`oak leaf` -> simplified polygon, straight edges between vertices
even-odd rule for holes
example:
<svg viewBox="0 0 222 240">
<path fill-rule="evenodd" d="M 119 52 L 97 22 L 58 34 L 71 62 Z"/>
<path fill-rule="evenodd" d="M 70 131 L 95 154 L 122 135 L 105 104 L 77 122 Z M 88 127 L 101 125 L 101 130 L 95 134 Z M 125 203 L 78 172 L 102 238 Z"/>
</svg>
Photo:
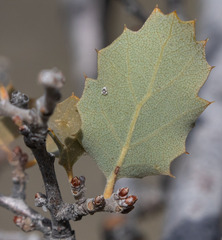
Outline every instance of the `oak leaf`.
<svg viewBox="0 0 222 240">
<path fill-rule="evenodd" d="M 57 146 L 59 151 L 58 158 L 59 156 L 59 164 L 63 166 L 67 173 L 69 180 L 71 180 L 73 176 L 72 168 L 74 164 L 84 152 L 84 150 L 78 141 L 77 136 L 80 130 L 81 126 L 81 122 L 79 114 L 76 106 L 78 99 L 74 94 L 56 106 L 55 111 L 49 121 L 50 134 Z M 51 150 L 48 148 L 49 152 Z M 51 144 L 51 148 L 53 147 Z"/>
<path fill-rule="evenodd" d="M 198 92 L 200 88 L 205 82 L 212 67 L 207 62 L 205 58 L 205 49 L 206 41 L 196 41 L 195 34 L 195 21 L 181 21 L 175 12 L 165 15 L 156 7 L 151 15 L 139 31 L 133 32 L 125 27 L 123 33 L 110 46 L 98 51 L 98 80 L 86 79 L 85 87 L 83 95 L 77 106 L 82 120 L 82 145 L 95 160 L 107 179 L 107 185 L 104 194 L 106 198 L 111 195 L 116 179 L 124 177 L 135 177 L 140 178 L 150 175 L 170 175 L 170 164 L 173 159 L 186 152 L 185 145 L 186 138 L 196 119 L 209 104 L 209 102 L 199 97 Z"/>
</svg>

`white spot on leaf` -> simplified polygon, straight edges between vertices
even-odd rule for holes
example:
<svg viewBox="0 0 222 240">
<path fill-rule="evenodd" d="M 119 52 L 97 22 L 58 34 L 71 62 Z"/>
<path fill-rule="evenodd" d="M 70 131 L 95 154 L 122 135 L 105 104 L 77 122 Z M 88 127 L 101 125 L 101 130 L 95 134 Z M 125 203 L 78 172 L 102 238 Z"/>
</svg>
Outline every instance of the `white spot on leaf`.
<svg viewBox="0 0 222 240">
<path fill-rule="evenodd" d="M 106 96 L 108 93 L 107 88 L 105 87 L 103 87 L 101 93 L 102 95 Z"/>
</svg>

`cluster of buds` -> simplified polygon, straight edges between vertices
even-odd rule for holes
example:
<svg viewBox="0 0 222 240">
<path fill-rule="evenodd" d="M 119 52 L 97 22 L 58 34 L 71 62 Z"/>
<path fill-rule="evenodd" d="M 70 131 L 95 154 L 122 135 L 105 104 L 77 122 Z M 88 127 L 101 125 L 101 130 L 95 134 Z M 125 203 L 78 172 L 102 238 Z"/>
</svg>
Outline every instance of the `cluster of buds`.
<svg viewBox="0 0 222 240">
<path fill-rule="evenodd" d="M 85 201 L 86 200 L 84 195 L 85 189 L 85 177 L 83 176 L 79 176 L 81 177 L 73 177 L 70 183 L 71 185 L 71 191 L 74 197 L 78 202 L 79 203 L 81 203 Z"/>
<path fill-rule="evenodd" d="M 138 199 L 137 198 L 135 195 L 132 195 L 128 196 L 129 190 L 130 189 L 126 187 L 124 188 L 120 188 L 114 195 L 114 199 L 119 202 L 118 203 L 119 207 L 123 208 L 121 210 L 122 213 L 127 213 L 133 209 L 134 207 L 134 205 Z"/>
<path fill-rule="evenodd" d="M 15 216 L 13 220 L 16 226 L 23 230 L 25 232 L 29 232 L 35 230 L 35 226 L 34 223 L 33 223 L 31 218 L 23 216 Z"/>
</svg>

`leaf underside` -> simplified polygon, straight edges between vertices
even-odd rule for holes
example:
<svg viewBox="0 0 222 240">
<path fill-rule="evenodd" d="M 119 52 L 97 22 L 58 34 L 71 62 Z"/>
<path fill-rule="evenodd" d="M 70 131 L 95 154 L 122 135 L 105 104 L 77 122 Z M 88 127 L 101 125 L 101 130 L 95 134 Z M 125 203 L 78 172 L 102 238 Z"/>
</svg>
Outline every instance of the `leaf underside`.
<svg viewBox="0 0 222 240">
<path fill-rule="evenodd" d="M 196 119 L 207 106 L 209 102 L 197 96 L 200 88 L 206 80 L 211 69 L 205 58 L 205 41 L 196 42 L 194 29 L 195 21 L 189 21 L 185 22 L 180 20 L 175 12 L 165 16 L 157 7 L 140 30 L 135 32 L 125 28 L 122 34 L 109 46 L 98 52 L 98 80 L 86 79 L 85 87 L 83 95 L 77 106 L 82 120 L 82 144 L 85 149 L 95 160 L 107 179 L 107 186 L 113 186 L 117 178 L 126 177 L 136 177 L 140 178 L 149 175 L 156 175 L 161 174 L 170 175 L 170 164 L 173 159 L 185 152 L 185 140 Z"/>
</svg>

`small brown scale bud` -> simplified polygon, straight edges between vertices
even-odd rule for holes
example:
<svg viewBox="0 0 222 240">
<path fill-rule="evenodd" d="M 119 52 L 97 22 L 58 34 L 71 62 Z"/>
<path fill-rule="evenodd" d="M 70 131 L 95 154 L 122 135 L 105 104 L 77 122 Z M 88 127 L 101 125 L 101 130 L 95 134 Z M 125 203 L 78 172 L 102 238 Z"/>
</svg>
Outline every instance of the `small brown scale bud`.
<svg viewBox="0 0 222 240">
<path fill-rule="evenodd" d="M 101 195 L 99 196 L 97 196 L 94 200 L 94 202 L 96 206 L 100 206 L 104 205 L 105 201 L 103 196 Z"/>
<path fill-rule="evenodd" d="M 123 198 L 127 198 L 126 197 L 129 191 L 129 188 L 125 187 L 126 188 L 120 188 L 118 192 L 119 197 Z"/>
<path fill-rule="evenodd" d="M 18 227 L 22 222 L 23 218 L 22 216 L 21 216 L 14 216 L 13 221 Z"/>
<path fill-rule="evenodd" d="M 72 177 L 71 184 L 74 188 L 78 188 L 79 187 L 81 182 L 78 177 L 74 177 L 73 179 Z"/>
<path fill-rule="evenodd" d="M 78 177 L 74 176 L 76 177 L 72 178 L 71 182 L 69 183 L 71 183 L 71 187 L 74 189 L 78 189 L 79 191 L 79 188 L 83 188 L 85 184 L 85 177 L 83 176 Z"/>
<path fill-rule="evenodd" d="M 125 199 L 125 203 L 129 206 L 133 206 L 138 199 L 136 196 L 132 195 L 130 196 Z"/>
<path fill-rule="evenodd" d="M 38 193 L 35 194 L 35 199 L 39 198 L 40 196 L 40 194 Z"/>
<path fill-rule="evenodd" d="M 93 211 L 94 209 L 94 205 L 92 201 L 89 201 L 87 205 L 87 207 L 89 211 Z"/>
<path fill-rule="evenodd" d="M 29 232 L 34 230 L 35 228 L 35 226 L 32 221 L 31 218 L 22 216 L 15 216 L 13 220 L 17 227 L 21 228 L 24 232 Z"/>
<path fill-rule="evenodd" d="M 84 198 L 85 184 L 85 178 L 84 176 L 76 177 L 77 176 L 73 177 L 71 181 L 70 182 L 71 187 L 71 191 L 75 198 L 75 199 L 79 201 L 81 198 L 82 200 L 80 201 L 84 200 L 82 198 L 86 199 Z"/>
</svg>

